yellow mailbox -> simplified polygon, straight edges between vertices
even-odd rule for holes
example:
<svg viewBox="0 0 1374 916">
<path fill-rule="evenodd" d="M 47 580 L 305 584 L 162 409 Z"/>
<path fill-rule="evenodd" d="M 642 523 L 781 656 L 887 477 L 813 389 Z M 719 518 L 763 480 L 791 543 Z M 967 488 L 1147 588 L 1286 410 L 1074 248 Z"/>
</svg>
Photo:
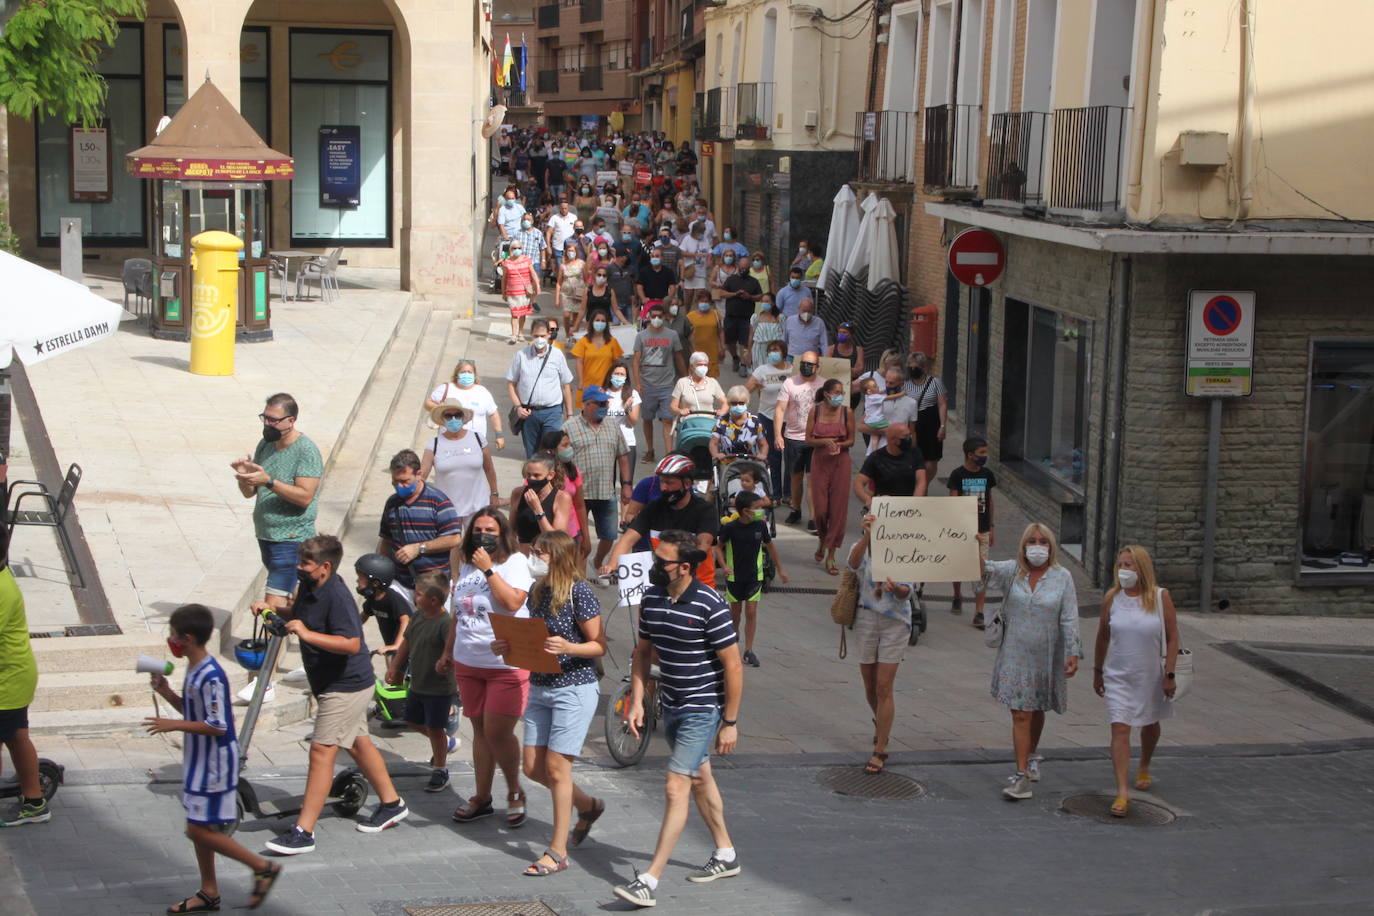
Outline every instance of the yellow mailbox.
<svg viewBox="0 0 1374 916">
<path fill-rule="evenodd" d="M 245 246 L 241 240 L 230 233 L 216 230 L 204 232 L 190 239 L 193 247 L 192 310 L 190 373 L 216 376 L 233 374 L 237 305 L 238 276 L 240 269 L 238 252 Z"/>
</svg>

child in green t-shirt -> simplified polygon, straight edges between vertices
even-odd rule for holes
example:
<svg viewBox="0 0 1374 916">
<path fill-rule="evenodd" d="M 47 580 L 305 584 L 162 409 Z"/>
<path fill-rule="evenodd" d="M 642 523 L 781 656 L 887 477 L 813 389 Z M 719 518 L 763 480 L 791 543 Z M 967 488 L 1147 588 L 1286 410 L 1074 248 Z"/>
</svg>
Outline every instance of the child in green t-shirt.
<svg viewBox="0 0 1374 916">
<path fill-rule="evenodd" d="M 436 664 L 443 656 L 453 621 L 445 606 L 449 591 L 448 577 L 442 573 L 430 572 L 416 577 L 415 604 L 418 614 L 411 618 L 399 647 L 389 664 L 386 679 L 388 684 L 400 684 L 409 661 L 411 677 L 403 719 L 411 726 L 428 737 L 432 751 L 431 766 L 433 770 L 426 792 L 439 792 L 448 785 L 447 754 L 457 743 L 446 733 L 456 687 L 451 669 L 442 675 L 436 671 Z"/>
</svg>

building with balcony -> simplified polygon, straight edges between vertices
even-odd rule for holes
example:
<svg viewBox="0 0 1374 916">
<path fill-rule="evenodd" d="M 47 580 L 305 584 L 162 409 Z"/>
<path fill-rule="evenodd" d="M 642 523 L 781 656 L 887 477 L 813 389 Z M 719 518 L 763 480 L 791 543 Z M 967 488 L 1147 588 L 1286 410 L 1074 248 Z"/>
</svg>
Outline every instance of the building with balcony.
<svg viewBox="0 0 1374 916">
<path fill-rule="evenodd" d="M 493 101 L 507 107 L 505 123 L 522 127 L 532 127 L 542 123 L 543 109 L 537 98 L 536 86 L 538 67 L 533 59 L 535 55 L 535 12 L 539 0 L 493 0 L 491 11 L 491 30 L 494 55 L 499 59 L 503 57 L 506 37 L 510 38 L 517 66 L 520 62 L 520 51 L 522 39 L 531 59 L 525 62 L 525 88 L 521 90 L 517 72 L 512 70 L 512 84 L 505 87 L 493 87 Z"/>
<path fill-rule="evenodd" d="M 867 59 L 872 29 L 872 8 L 855 9 L 847 0 L 821 0 L 807 6 L 728 0 L 706 11 L 705 79 L 696 117 L 696 138 L 713 144 L 701 151 L 699 168 L 705 193 L 720 224 L 734 224 L 746 246 L 765 253 L 775 278 L 784 278 L 800 239 L 821 240 L 828 229 L 832 197 L 855 173 L 853 112 L 863 109 L 867 70 L 856 62 Z"/>
<path fill-rule="evenodd" d="M 627 124 L 638 122 L 639 102 L 632 74 L 635 62 L 634 45 L 636 0 L 536 0 L 534 11 L 535 25 L 530 44 L 530 59 L 527 84 L 542 107 L 546 125 L 552 130 L 590 128 L 605 130 L 610 114 L 618 112 Z"/>
<path fill-rule="evenodd" d="M 704 60 L 706 47 L 705 14 L 709 6 L 707 0 L 638 0 L 636 43 L 643 64 L 637 73 L 642 116 L 641 129 L 660 131 L 678 147 L 693 140 L 693 119 L 704 78 Z"/>
<path fill-rule="evenodd" d="M 941 305 L 936 364 L 960 427 L 988 440 L 1000 493 L 1050 525 L 1099 586 L 1109 585 L 1120 545 L 1145 544 L 1180 609 L 1262 613 L 1367 614 L 1374 603 L 1374 314 L 1368 303 L 1374 276 L 1374 99 L 1360 49 L 1374 22 L 1374 8 L 1358 0 L 1332 0 L 1318 18 L 1283 0 L 1206 4 L 1176 0 L 913 0 L 883 7 L 873 47 L 867 109 L 858 116 L 859 187 L 910 201 L 905 270 L 912 301 Z M 946 266 L 948 242 L 970 226 L 992 231 L 1005 250 L 1005 270 L 996 281 L 977 287 L 958 284 Z"/>
</svg>

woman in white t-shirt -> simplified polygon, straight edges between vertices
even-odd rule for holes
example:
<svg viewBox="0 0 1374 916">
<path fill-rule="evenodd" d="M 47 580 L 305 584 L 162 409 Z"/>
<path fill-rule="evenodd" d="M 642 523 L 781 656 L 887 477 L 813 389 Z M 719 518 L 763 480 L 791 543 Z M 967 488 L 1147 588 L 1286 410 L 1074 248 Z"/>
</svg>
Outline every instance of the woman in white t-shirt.
<svg viewBox="0 0 1374 916">
<path fill-rule="evenodd" d="M 610 399 L 608 403 L 607 418 L 618 425 L 628 451 L 629 466 L 633 470 L 636 461 L 637 441 L 635 432 L 640 416 L 641 397 L 634 388 L 628 362 L 622 358 L 613 363 L 602 384 Z M 621 481 L 633 485 L 635 480 Z"/>
<path fill-rule="evenodd" d="M 430 411 L 446 400 L 453 400 L 472 411 L 473 415 L 470 427 L 481 435 L 484 441 L 494 440 L 496 449 L 504 449 L 505 441 L 500 412 L 491 393 L 481 384 L 474 360 L 464 359 L 456 363 L 451 380 L 440 385 L 433 390 L 425 401 L 425 410 Z"/>
<path fill-rule="evenodd" d="M 793 373 L 792 362 L 788 359 L 785 343 L 780 339 L 768 342 L 764 360 L 754 367 L 745 386 L 751 392 L 759 391 L 759 404 L 757 412 L 763 423 L 765 434 L 770 442 L 774 440 L 774 419 L 777 400 L 783 385 Z M 777 500 L 782 491 L 782 449 L 769 449 L 768 459 L 772 499 Z"/>
<path fill-rule="evenodd" d="M 425 448 L 421 461 L 420 479 L 427 479 L 433 470 L 435 487 L 449 497 L 459 517 L 460 525 L 466 525 L 466 519 L 495 499 L 497 486 L 494 466 L 483 436 L 472 428 L 473 411 L 454 400 L 449 400 L 435 407 L 430 414 L 432 420 L 440 427 L 440 431 Z"/>
<path fill-rule="evenodd" d="M 499 765 L 508 786 L 506 825 L 514 829 L 526 822 L 525 795 L 520 785 L 521 749 L 513 730 L 523 714 L 529 687 L 529 672 L 509 666 L 489 648 L 495 636 L 490 620 L 493 614 L 528 618 L 527 595 L 533 583 L 525 555 L 517 550 L 512 529 L 502 511 L 486 507 L 474 515 L 450 561 L 455 572 L 451 589 L 451 604 L 454 620 L 445 654 L 436 666 L 441 672 L 453 668 L 465 714 L 474 732 L 474 756 L 475 794 L 453 813 L 454 821 L 466 823 L 494 814 L 492 793 L 495 771 Z"/>
</svg>

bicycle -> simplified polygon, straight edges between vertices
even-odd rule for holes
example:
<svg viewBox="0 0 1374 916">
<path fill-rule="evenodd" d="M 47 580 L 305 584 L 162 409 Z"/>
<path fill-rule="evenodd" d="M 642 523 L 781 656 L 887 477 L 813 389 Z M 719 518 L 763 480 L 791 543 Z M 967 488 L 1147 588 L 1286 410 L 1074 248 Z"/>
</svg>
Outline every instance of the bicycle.
<svg viewBox="0 0 1374 916">
<path fill-rule="evenodd" d="M 632 675 L 628 673 L 622 678 L 621 686 L 608 697 L 604 714 L 606 743 L 612 758 L 623 768 L 639 763 L 646 753 L 654 730 L 663 713 L 659 685 L 659 665 L 651 665 L 644 701 L 644 721 L 637 738 L 631 731 L 627 722 L 631 703 Z"/>
</svg>

